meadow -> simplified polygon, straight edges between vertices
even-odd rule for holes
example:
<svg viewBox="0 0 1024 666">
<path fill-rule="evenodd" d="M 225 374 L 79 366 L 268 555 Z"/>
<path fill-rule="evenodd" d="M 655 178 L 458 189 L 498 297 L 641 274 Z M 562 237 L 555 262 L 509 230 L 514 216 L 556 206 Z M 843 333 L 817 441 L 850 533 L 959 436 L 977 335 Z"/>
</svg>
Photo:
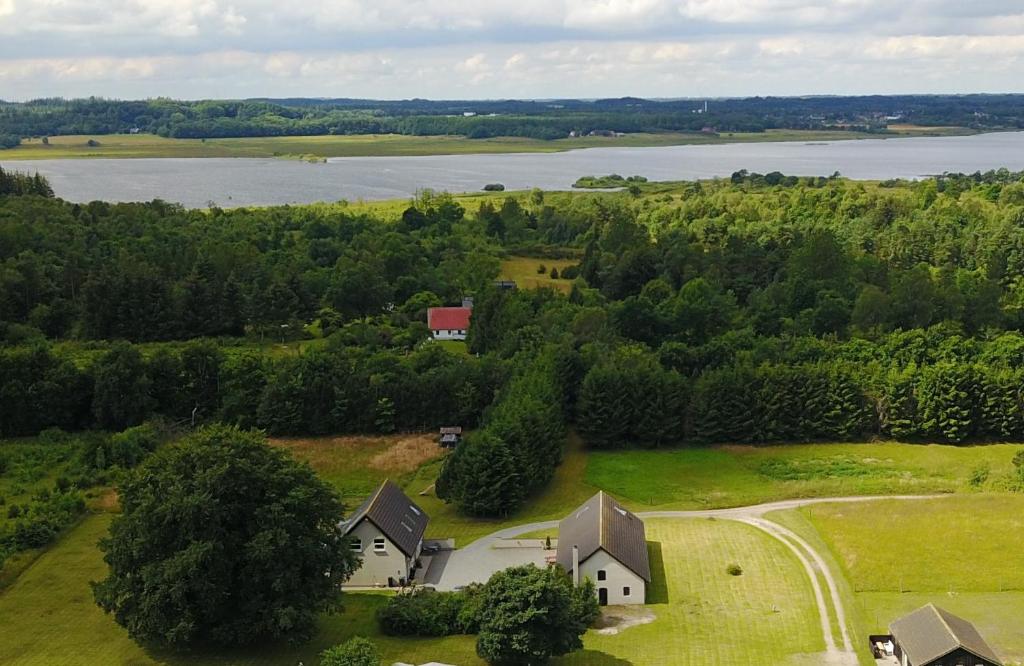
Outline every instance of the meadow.
<svg viewBox="0 0 1024 666">
<path fill-rule="evenodd" d="M 1020 536 L 1024 521 L 1024 497 L 1017 495 L 963 494 L 949 497 L 907 502 L 887 500 L 860 505 L 821 505 L 800 509 L 797 513 L 817 530 L 848 582 L 854 599 L 855 615 L 863 635 L 884 630 L 892 620 L 930 602 L 971 620 L 1007 663 L 1024 663 L 1024 626 L 1018 620 L 1024 616 L 1024 554 L 1020 547 Z"/>
<path fill-rule="evenodd" d="M 580 260 L 575 258 L 568 259 L 541 258 L 518 256 L 514 256 L 502 261 L 499 279 L 515 281 L 518 287 L 531 289 L 551 287 L 567 294 L 571 289 L 572 281 L 565 279 L 554 279 L 549 275 L 552 268 L 556 269 L 560 274 L 566 267 L 578 264 Z M 539 267 L 544 267 L 545 271 L 539 271 Z"/>
<path fill-rule="evenodd" d="M 834 130 L 769 130 L 764 132 L 711 134 L 697 133 L 638 133 L 617 137 L 574 137 L 547 141 L 513 137 L 470 139 L 460 136 L 350 135 L 258 137 L 214 139 L 175 139 L 145 134 L 87 135 L 51 136 L 44 144 L 41 138 L 26 139 L 20 146 L 0 152 L 2 160 L 102 158 L 222 158 L 227 157 L 315 159 L 335 157 L 390 156 L 532 152 L 552 152 L 595 147 L 647 147 L 677 145 L 782 141 L 823 141 L 880 138 L 878 134 Z M 913 136 L 923 134 L 919 129 L 903 127 L 883 136 Z M 947 133 L 968 133 L 961 128 L 941 128 Z"/>
</svg>

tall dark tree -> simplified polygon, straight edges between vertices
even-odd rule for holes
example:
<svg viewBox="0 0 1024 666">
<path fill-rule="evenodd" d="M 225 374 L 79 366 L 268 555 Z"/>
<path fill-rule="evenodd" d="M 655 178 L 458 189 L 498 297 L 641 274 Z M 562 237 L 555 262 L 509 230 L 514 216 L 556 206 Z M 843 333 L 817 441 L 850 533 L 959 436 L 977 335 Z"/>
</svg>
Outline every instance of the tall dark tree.
<svg viewBox="0 0 1024 666">
<path fill-rule="evenodd" d="M 357 566 L 356 558 L 337 526 L 344 509 L 336 494 L 304 464 L 297 463 L 280 450 L 269 447 L 260 434 L 215 425 L 202 430 L 186 440 L 157 451 L 119 488 L 123 513 L 112 522 L 110 535 L 99 544 L 110 569 L 107 578 L 93 585 L 96 602 L 138 641 L 173 646 L 204 644 L 242 645 L 268 638 L 307 638 L 313 630 L 318 613 L 339 603 L 339 586 Z"/>
</svg>

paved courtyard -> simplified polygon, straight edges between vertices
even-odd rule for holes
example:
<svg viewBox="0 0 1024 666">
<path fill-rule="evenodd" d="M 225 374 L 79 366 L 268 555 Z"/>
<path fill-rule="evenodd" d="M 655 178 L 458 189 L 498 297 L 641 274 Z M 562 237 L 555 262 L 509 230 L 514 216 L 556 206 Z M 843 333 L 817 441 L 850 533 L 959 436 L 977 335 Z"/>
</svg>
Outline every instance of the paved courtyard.
<svg viewBox="0 0 1024 666">
<path fill-rule="evenodd" d="M 489 543 L 486 548 L 451 550 L 443 550 L 433 555 L 426 566 L 426 570 L 419 582 L 424 585 L 430 585 L 441 591 L 450 591 L 474 583 L 485 583 L 492 574 L 509 567 L 533 563 L 539 567 L 543 567 L 555 557 L 555 549 L 546 550 L 544 539 L 500 539 Z"/>
</svg>

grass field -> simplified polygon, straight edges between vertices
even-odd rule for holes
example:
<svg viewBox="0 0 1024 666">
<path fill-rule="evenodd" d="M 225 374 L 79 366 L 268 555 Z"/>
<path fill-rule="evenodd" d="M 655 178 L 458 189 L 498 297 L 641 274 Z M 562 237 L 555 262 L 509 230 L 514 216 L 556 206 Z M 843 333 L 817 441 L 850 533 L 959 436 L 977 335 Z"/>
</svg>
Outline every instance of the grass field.
<svg viewBox="0 0 1024 666">
<path fill-rule="evenodd" d="M 555 663 L 588 665 L 701 663 L 752 666 L 768 663 L 789 663 L 793 653 L 813 653 L 823 648 L 812 596 L 799 566 L 785 548 L 751 527 L 725 521 L 655 520 L 648 523 L 648 539 L 657 543 L 665 571 L 649 592 L 656 621 L 609 636 L 588 633 L 584 651 Z M 385 598 L 378 594 L 347 594 L 343 612 L 324 616 L 313 642 L 302 646 L 274 645 L 242 651 L 175 654 L 140 647 L 93 603 L 88 581 L 104 577 L 106 568 L 94 543 L 106 532 L 110 517 L 99 515 L 88 518 L 57 546 L 45 554 L 0 597 L 0 664 L 32 666 L 53 664 L 170 665 L 294 664 L 299 661 L 313 665 L 320 650 L 355 635 L 369 636 L 379 645 L 387 664 L 397 660 L 418 663 L 434 660 L 463 665 L 478 664 L 472 637 L 462 636 L 439 639 L 391 639 L 378 634 L 373 611 Z M 732 561 L 740 563 L 745 575 L 732 578 L 724 570 Z"/>
<path fill-rule="evenodd" d="M 39 139 L 26 139 L 19 147 L 0 152 L 0 160 L 64 159 L 68 158 L 265 157 L 315 158 L 371 156 L 403 156 L 451 154 L 530 152 L 553 152 L 592 147 L 640 147 L 674 145 L 784 141 L 817 141 L 880 138 L 878 134 L 824 130 L 769 130 L 762 133 L 726 133 L 721 135 L 694 133 L 631 134 L 621 137 L 587 137 L 559 139 L 550 141 L 511 137 L 487 139 L 469 139 L 459 136 L 421 136 L 387 135 L 256 137 L 221 139 L 171 139 L 147 134 L 125 135 L 78 135 L 49 137 L 46 145 Z M 913 136 L 940 131 L 933 128 L 898 128 L 887 136 Z M 971 133 L 963 128 L 939 128 L 955 134 Z M 99 144 L 90 147 L 90 139 Z"/>
<path fill-rule="evenodd" d="M 617 660 L 606 663 L 647 665 L 712 664 L 754 666 L 769 664 L 790 664 L 814 662 L 810 655 L 824 649 L 815 603 L 806 576 L 794 556 L 784 546 L 750 526 L 728 521 L 655 519 L 646 521 L 647 539 L 660 545 L 665 574 L 665 589 L 654 584 L 647 595 L 657 619 L 650 624 L 629 628 L 615 636 L 588 634 L 584 643 L 587 651 L 563 661 L 572 664 L 593 664 L 590 652 L 605 654 Z M 726 566 L 735 562 L 743 568 L 743 576 L 728 576 Z"/>
<path fill-rule="evenodd" d="M 613 493 L 638 510 L 648 507 L 669 508 L 713 508 L 754 504 L 777 499 L 853 495 L 920 494 L 955 492 L 967 489 L 970 473 L 981 464 L 989 464 L 993 478 L 1009 472 L 1013 455 L 1021 447 L 1007 444 L 971 447 L 916 445 L 883 442 L 859 444 L 817 444 L 762 447 L 742 446 L 664 450 L 598 451 L 589 453 L 586 475 L 587 483 Z"/>
<path fill-rule="evenodd" d="M 536 288 L 551 287 L 563 292 L 568 293 L 571 289 L 572 281 L 564 279 L 551 279 L 550 274 L 550 269 L 555 268 L 561 273 L 566 267 L 578 264 L 580 259 L 553 259 L 516 256 L 502 261 L 500 279 L 507 280 L 514 280 L 519 288 L 535 289 Z M 546 269 L 542 273 L 538 272 L 540 265 Z"/>
<path fill-rule="evenodd" d="M 883 630 L 894 619 L 930 602 L 972 620 L 1008 663 L 1024 663 L 1024 604 L 1024 552 L 1020 547 L 1024 516 L 1024 497 L 1013 495 L 964 495 L 909 502 L 888 501 L 859 505 L 821 505 L 794 511 L 815 526 L 834 555 L 853 592 L 862 635 Z"/>
</svg>

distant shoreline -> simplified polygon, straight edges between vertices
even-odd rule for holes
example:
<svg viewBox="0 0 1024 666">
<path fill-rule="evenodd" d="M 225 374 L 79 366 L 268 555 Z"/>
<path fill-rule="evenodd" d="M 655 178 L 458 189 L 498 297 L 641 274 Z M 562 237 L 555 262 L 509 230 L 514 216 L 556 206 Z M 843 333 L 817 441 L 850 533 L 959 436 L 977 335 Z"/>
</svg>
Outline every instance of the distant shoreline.
<svg viewBox="0 0 1024 666">
<path fill-rule="evenodd" d="M 945 128 L 900 126 L 884 134 L 838 130 L 769 130 L 757 133 L 638 133 L 613 137 L 592 136 L 545 140 L 504 137 L 488 139 L 470 139 L 459 136 L 359 135 L 330 135 L 201 139 L 171 139 L 149 134 L 73 135 L 48 137 L 46 145 L 39 139 L 27 139 L 18 147 L 0 151 L 0 162 L 54 159 L 212 158 L 268 158 L 291 159 L 319 162 L 332 157 L 386 157 L 472 154 L 547 153 L 602 147 L 643 147 L 778 142 L 819 142 L 935 136 L 960 136 L 987 133 L 960 127 Z"/>
</svg>

